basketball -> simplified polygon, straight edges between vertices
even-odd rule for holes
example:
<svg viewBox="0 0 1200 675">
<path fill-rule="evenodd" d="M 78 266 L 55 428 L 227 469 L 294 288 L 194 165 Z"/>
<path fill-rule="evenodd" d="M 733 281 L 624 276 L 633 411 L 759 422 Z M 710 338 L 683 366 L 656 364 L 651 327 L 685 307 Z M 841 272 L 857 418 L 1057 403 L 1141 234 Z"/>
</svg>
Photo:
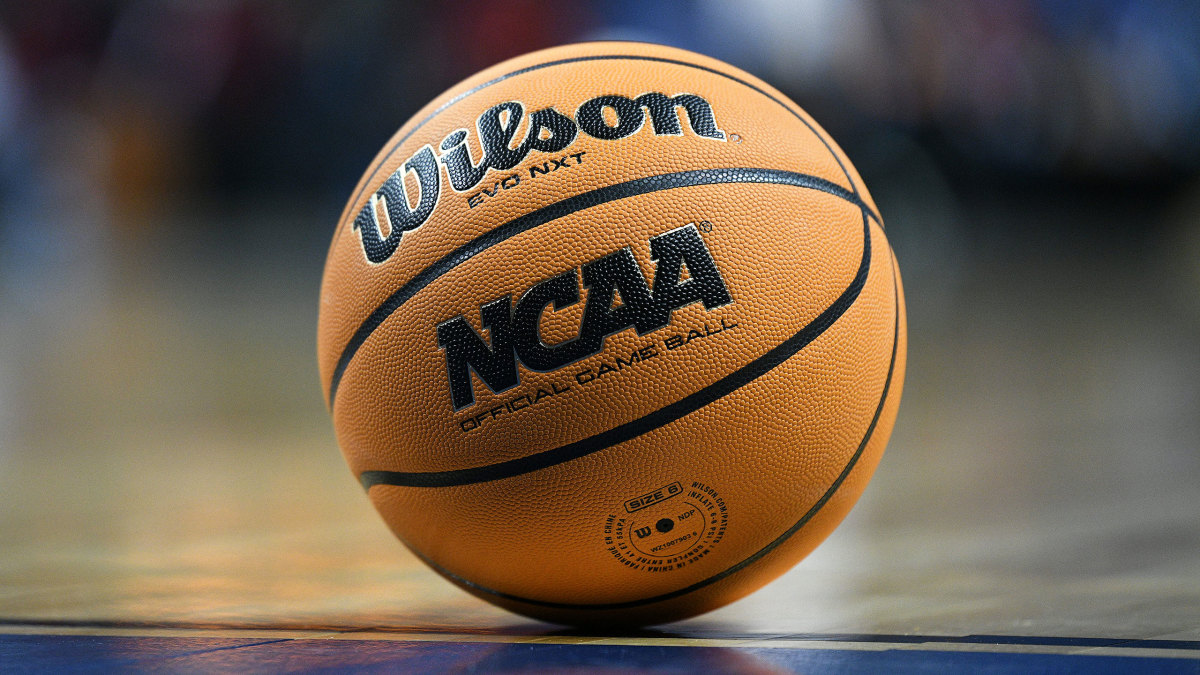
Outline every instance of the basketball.
<svg viewBox="0 0 1200 675">
<path fill-rule="evenodd" d="M 771 86 L 721 61 L 678 49 L 642 43 L 594 42 L 548 49 L 506 61 L 465 80 L 426 105 L 388 141 L 355 188 L 333 235 L 320 290 L 318 368 L 340 447 L 353 473 L 393 533 L 431 568 L 466 591 L 517 613 L 560 624 L 645 625 L 683 619 L 740 599 L 790 569 L 831 533 L 858 500 L 880 460 L 897 415 L 905 369 L 906 323 L 899 271 L 876 205 L 846 155 L 807 113 Z"/>
</svg>

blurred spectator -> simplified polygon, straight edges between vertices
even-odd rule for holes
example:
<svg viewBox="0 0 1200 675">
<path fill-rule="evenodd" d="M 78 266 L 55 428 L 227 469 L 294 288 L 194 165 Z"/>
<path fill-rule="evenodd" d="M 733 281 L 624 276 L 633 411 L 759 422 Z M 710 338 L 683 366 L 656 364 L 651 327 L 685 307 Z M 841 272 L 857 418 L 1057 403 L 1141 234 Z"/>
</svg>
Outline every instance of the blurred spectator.
<svg viewBox="0 0 1200 675">
<path fill-rule="evenodd" d="M 365 2 L 338 6 L 301 2 L 160 3 L 143 1 L 90 3 L 49 0 L 0 7 L 0 23 L 10 37 L 9 75 L 0 103 L 11 106 L 15 80 L 26 83 L 33 125 L 81 111 L 98 122 L 110 148 L 107 189 L 118 227 L 138 228 L 156 211 L 181 207 L 178 200 L 279 199 L 291 194 L 339 203 L 380 144 L 406 117 L 441 89 L 487 65 L 522 52 L 577 39 L 629 38 L 659 41 L 707 52 L 748 68 L 798 98 L 841 139 L 882 124 L 942 145 L 956 162 L 1001 167 L 1018 174 L 1091 180 L 1155 180 L 1194 173 L 1200 159 L 1200 11 L 1194 3 L 1121 0 L 1081 3 L 1047 1 L 884 3 L 807 0 L 552 3 L 544 2 L 391 3 Z M 11 127 L 17 114 L 2 108 L 0 126 Z"/>
<path fill-rule="evenodd" d="M 443 3 L 365 1 L 333 5 L 307 0 L 234 0 L 206 2 L 40 0 L 0 4 L 0 446 L 8 421 L 22 418 L 5 383 L 36 380 L 36 353 L 53 362 L 55 351 L 28 348 L 88 330 L 88 317 L 105 310 L 127 270 L 159 264 L 165 235 L 220 240 L 219 254 L 261 255 L 262 250 L 228 244 L 240 229 L 255 229 L 256 242 L 299 242 L 313 286 L 331 227 L 363 169 L 388 137 L 417 109 L 454 82 L 500 60 L 546 46 L 586 39 L 637 39 L 677 45 L 730 61 L 768 80 L 809 110 L 847 149 L 885 211 L 908 281 L 927 279 L 924 311 L 953 311 L 956 282 L 981 251 L 1046 250 L 1027 243 L 1087 226 L 1091 241 L 1145 238 L 1155 211 L 1178 203 L 1168 225 L 1177 252 L 1196 251 L 1195 197 L 1200 158 L 1200 5 L 1188 0 L 1063 2 L 1051 0 L 868 2 L 861 0 L 593 0 L 577 3 L 526 0 Z M 1022 204 L 1032 196 L 1042 200 L 1037 223 L 1021 217 L 991 218 L 992 206 Z M 1179 252 L 1183 288 L 1194 289 L 1195 262 Z M 1050 217 L 1073 190 L 1072 218 Z M 1123 195 L 1120 212 L 1105 207 L 1113 193 Z M 275 217 L 236 217 L 247 210 Z"/>
</svg>

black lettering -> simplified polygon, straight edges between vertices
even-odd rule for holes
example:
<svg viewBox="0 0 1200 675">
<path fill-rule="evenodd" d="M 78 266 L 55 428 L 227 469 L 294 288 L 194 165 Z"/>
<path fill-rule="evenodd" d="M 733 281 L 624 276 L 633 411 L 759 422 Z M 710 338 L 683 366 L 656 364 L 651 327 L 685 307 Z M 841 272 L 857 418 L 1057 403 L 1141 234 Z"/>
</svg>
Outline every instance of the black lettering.
<svg viewBox="0 0 1200 675">
<path fill-rule="evenodd" d="M 532 370 L 546 372 L 559 368 L 577 359 L 579 350 L 572 347 L 574 340 L 552 345 L 546 344 L 540 337 L 540 321 L 545 308 L 552 303 L 556 311 L 575 304 L 580 299 L 578 270 L 572 269 L 535 285 L 520 298 L 513 321 L 516 352 L 522 363 Z"/>
<path fill-rule="evenodd" d="M 655 302 L 665 314 L 664 323 L 669 322 L 670 312 L 700 300 L 707 310 L 730 304 L 732 300 L 724 281 L 695 225 L 689 224 L 653 238 L 650 243 L 651 259 L 657 261 L 654 283 L 653 297 Z M 689 273 L 689 279 L 679 281 L 685 264 Z"/>
<path fill-rule="evenodd" d="M 579 343 L 586 344 L 587 350 L 584 354 L 596 353 L 601 348 L 605 337 L 633 326 L 640 335 L 666 325 L 667 315 L 661 313 L 654 301 L 644 277 L 629 248 L 626 248 L 584 265 L 582 270 L 583 284 L 589 290 L 581 326 Z M 612 305 L 618 291 L 623 304 L 615 309 Z"/>
<path fill-rule="evenodd" d="M 526 158 L 531 151 L 556 152 L 568 147 L 576 138 L 578 131 L 575 121 L 552 108 L 538 110 L 530 115 L 529 127 L 523 140 L 514 147 L 513 142 L 524 118 L 524 106 L 515 100 L 496 105 L 481 114 L 476 124 L 483 155 L 477 163 L 472 160 L 466 141 L 467 130 L 459 129 L 447 136 L 441 144 L 441 159 L 447 170 L 451 185 L 456 191 L 463 192 L 478 184 L 489 169 L 506 170 L 514 167 Z M 513 188 L 520 181 L 518 176 L 513 183 Z"/>
<path fill-rule="evenodd" d="M 639 335 L 667 326 L 673 311 L 699 301 L 709 310 L 733 302 L 725 283 L 695 225 L 688 225 L 650 239 L 651 259 L 657 262 L 652 289 L 628 247 L 583 265 L 581 272 L 573 269 L 535 284 L 512 306 L 511 298 L 503 298 L 480 307 L 481 325 L 489 332 L 490 344 L 461 316 L 438 325 L 438 345 L 445 351 L 452 402 L 456 411 L 475 402 L 471 370 L 495 393 L 519 384 L 518 361 L 532 371 L 549 372 L 602 351 L 606 337 L 633 327 Z M 578 335 L 555 344 L 545 343 L 540 332 L 541 319 L 547 307 L 559 310 L 580 302 L 580 281 L 587 293 Z M 573 375 L 579 384 L 585 384 L 601 376 L 658 354 L 655 342 L 630 352 L 627 358 L 617 357 L 616 365 L 602 364 L 595 370 L 585 369 Z M 672 351 L 693 339 L 724 330 L 724 321 L 719 330 L 704 324 L 704 333 L 693 328 L 688 334 L 667 336 L 662 345 Z M 689 275 L 682 279 L 685 264 Z M 619 294 L 621 304 L 613 306 Z"/>
<path fill-rule="evenodd" d="M 380 264 L 390 258 L 398 246 L 404 232 L 417 228 L 428 219 L 436 205 L 440 191 L 440 175 L 430 146 L 425 146 L 410 158 L 386 180 L 356 216 L 352 229 L 359 232 L 366 257 L 371 263 Z M 415 173 L 419 190 L 416 208 L 411 208 L 403 180 L 408 171 Z M 389 234 L 384 238 L 381 226 L 385 222 Z"/>
<path fill-rule="evenodd" d="M 627 137 L 640 129 L 644 123 L 645 116 L 640 105 L 633 100 L 620 95 L 604 95 L 592 99 L 582 104 L 576 112 L 575 119 L 581 129 L 590 136 L 605 140 L 615 140 Z M 616 116 L 616 124 L 610 127 L 603 114 L 606 108 L 612 110 Z"/>
<path fill-rule="evenodd" d="M 650 92 L 637 97 L 636 104 L 646 108 L 649 112 L 654 133 L 658 135 L 683 135 L 677 108 L 682 108 L 687 112 L 689 123 L 693 131 L 700 136 L 720 140 L 725 140 L 725 133 L 717 128 L 712 108 L 706 100 L 693 94 L 679 94 L 672 98 L 657 92 Z"/>
<path fill-rule="evenodd" d="M 442 163 L 445 167 L 450 184 L 457 192 L 463 192 L 478 184 L 483 178 L 489 167 L 486 155 L 477 164 L 472 161 L 469 149 L 466 142 L 468 134 L 467 129 L 458 129 L 447 136 L 440 145 L 441 153 L 440 158 Z"/>
<path fill-rule="evenodd" d="M 525 123 L 525 107 L 518 101 L 503 102 L 484 111 L 476 120 L 480 154 L 478 160 L 472 157 L 467 128 L 451 131 L 435 149 L 427 144 L 416 152 L 382 184 L 356 216 L 351 228 L 359 232 L 367 259 L 376 265 L 392 257 L 404 233 L 426 222 L 437 205 L 441 189 L 438 161 L 445 167 L 448 183 L 456 192 L 466 192 L 480 185 L 489 170 L 509 170 L 525 160 L 531 151 L 558 153 L 569 147 L 577 138 L 580 130 L 596 139 L 613 140 L 628 137 L 643 128 L 648 114 L 655 135 L 682 135 L 682 115 L 686 113 L 690 128 L 701 137 L 723 140 L 727 136 L 717 126 L 712 106 L 701 96 L 685 93 L 669 97 L 659 92 L 648 92 L 633 99 L 618 95 L 599 96 L 580 104 L 573 119 L 549 106 L 531 113 Z M 470 209 L 502 190 L 519 186 L 520 174 L 513 174 L 466 198 Z M 529 167 L 529 178 L 535 178 L 568 165 L 568 157 L 580 165 L 586 152 L 580 151 Z M 415 206 L 409 198 L 404 179 L 410 171 L 416 175 Z M 528 127 L 518 143 L 518 134 L 523 126 Z M 613 125 L 604 115 L 609 112 Z"/>
<path fill-rule="evenodd" d="M 438 346 L 445 351 L 450 392 L 454 409 L 459 410 L 474 403 L 474 394 L 470 374 L 472 369 L 494 393 L 506 390 L 519 384 L 511 325 L 511 297 L 504 297 L 483 306 L 480 311 L 483 327 L 489 331 L 491 340 L 490 348 L 462 315 L 437 325 Z"/>
<path fill-rule="evenodd" d="M 570 166 L 568 162 L 569 155 L 563 155 L 561 159 L 551 158 L 540 166 L 535 164 L 531 166 L 529 172 L 531 178 L 535 178 L 541 175 L 545 175 L 551 172 L 556 171 L 561 168 L 566 168 Z"/>
<path fill-rule="evenodd" d="M 494 106 L 480 116 L 477 123 L 480 140 L 484 153 L 483 165 L 500 170 L 510 169 L 523 160 L 529 151 L 529 139 L 515 148 L 510 146 L 524 118 L 524 105 L 515 101 L 509 101 Z"/>
<path fill-rule="evenodd" d="M 575 140 L 578 133 L 578 129 L 575 122 L 569 117 L 550 107 L 534 112 L 531 116 L 530 129 L 526 141 L 530 149 L 545 152 L 558 152 L 572 144 Z"/>
</svg>

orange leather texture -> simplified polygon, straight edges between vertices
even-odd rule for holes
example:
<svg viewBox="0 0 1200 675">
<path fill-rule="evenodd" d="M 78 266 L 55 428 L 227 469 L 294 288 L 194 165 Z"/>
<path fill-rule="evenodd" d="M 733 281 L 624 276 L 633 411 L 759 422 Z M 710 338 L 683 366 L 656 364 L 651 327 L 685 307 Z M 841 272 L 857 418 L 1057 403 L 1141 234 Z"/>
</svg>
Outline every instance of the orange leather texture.
<svg viewBox="0 0 1200 675">
<path fill-rule="evenodd" d="M 761 80 L 719 61 L 681 50 L 642 43 L 596 42 L 539 51 L 499 64 L 453 87 L 405 123 L 372 164 L 346 207 L 331 244 L 322 285 L 317 360 L 331 413 L 343 453 L 356 476 L 384 476 L 367 493 L 397 537 L 436 570 L 474 594 L 523 614 L 561 623 L 634 625 L 671 621 L 712 609 L 750 593 L 791 567 L 829 534 L 857 500 L 882 455 L 898 408 L 904 374 L 906 326 L 900 276 L 875 205 L 847 158 L 804 111 Z M 683 227 L 700 236 L 733 301 L 719 307 L 693 302 L 671 312 L 669 324 L 640 335 L 631 327 L 607 336 L 599 352 L 545 373 L 518 364 L 519 385 L 494 393 L 472 372 L 473 404 L 455 411 L 437 326 L 460 316 L 494 349 L 495 338 L 481 323 L 481 306 L 510 295 L 514 304 L 534 285 L 627 247 L 648 285 L 656 278 L 650 240 Z M 402 167 L 427 145 L 437 156 L 448 136 L 463 128 L 475 163 L 483 154 L 477 120 L 491 107 L 516 100 L 523 108 L 510 148 L 528 133 L 530 113 L 548 108 L 577 119 L 581 103 L 603 96 L 635 98 L 650 92 L 696 95 L 709 105 L 722 138 L 701 135 L 682 106 L 673 109 L 682 133 L 657 133 L 646 108 L 642 127 L 614 141 L 579 131 L 570 146 L 550 154 L 533 150 L 511 169 L 489 169 L 475 187 L 457 192 L 441 160 L 438 201 L 428 219 L 404 233 L 383 262 L 369 261 L 357 219 L 389 177 L 401 170 L 410 209 L 419 203 L 418 174 Z M 579 334 L 588 291 L 580 287 L 580 303 L 542 311 L 537 336 L 549 346 Z M 591 190 L 605 196 L 496 240 L 488 235 Z M 615 186 L 653 183 L 656 188 L 614 197 Z M 559 162 L 552 172 L 530 172 L 553 157 Z M 580 448 L 561 462 L 556 450 Z M 619 124 L 610 108 L 603 124 Z M 380 239 L 393 232 L 381 221 Z"/>
</svg>

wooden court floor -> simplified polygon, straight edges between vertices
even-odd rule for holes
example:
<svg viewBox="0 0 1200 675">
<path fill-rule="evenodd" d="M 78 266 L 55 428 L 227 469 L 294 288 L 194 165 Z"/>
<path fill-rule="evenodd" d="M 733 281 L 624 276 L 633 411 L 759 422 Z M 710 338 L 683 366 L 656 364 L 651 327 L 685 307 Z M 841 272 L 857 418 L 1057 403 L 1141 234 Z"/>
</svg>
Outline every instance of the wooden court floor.
<svg viewBox="0 0 1200 675">
<path fill-rule="evenodd" d="M 287 274 L 205 274 L 200 269 L 132 270 L 107 295 L 51 313 L 8 301 L 0 307 L 0 626 L 0 672 L 385 670 L 420 672 L 1192 672 L 1200 671 L 1200 322 L 1167 296 L 1154 269 L 1111 264 L 1099 258 L 1071 269 L 1029 260 L 1021 271 L 983 265 L 949 291 L 918 267 L 908 277 L 911 359 L 899 424 L 873 484 L 843 526 L 811 556 L 763 591 L 706 616 L 641 631 L 587 634 L 523 619 L 470 598 L 426 569 L 390 536 L 342 462 L 321 401 L 313 359 L 315 296 L 311 284 L 296 292 Z"/>
</svg>

